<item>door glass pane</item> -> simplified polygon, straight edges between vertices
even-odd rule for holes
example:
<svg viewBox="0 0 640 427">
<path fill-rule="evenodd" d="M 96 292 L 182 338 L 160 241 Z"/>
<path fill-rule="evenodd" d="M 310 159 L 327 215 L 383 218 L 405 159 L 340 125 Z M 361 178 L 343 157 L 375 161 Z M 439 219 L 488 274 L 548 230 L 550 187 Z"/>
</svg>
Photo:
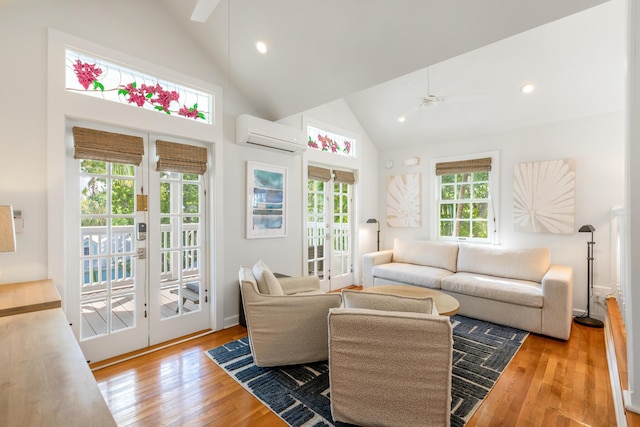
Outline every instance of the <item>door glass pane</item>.
<svg viewBox="0 0 640 427">
<path fill-rule="evenodd" d="M 82 302 L 81 303 L 82 322 L 81 329 L 81 338 L 84 339 L 106 334 L 107 330 L 107 309 L 106 298 L 99 299 L 88 299 Z"/>
<path fill-rule="evenodd" d="M 163 172 L 160 176 L 160 227 L 161 231 L 160 242 L 161 269 L 160 282 L 160 305 L 161 319 L 173 318 L 201 310 L 201 300 L 203 293 L 201 278 L 203 273 L 200 258 L 203 248 L 202 235 L 203 213 L 202 204 L 204 191 L 201 176 L 194 174 L 169 173 Z"/>
<path fill-rule="evenodd" d="M 324 245 L 326 233 L 324 210 L 324 203 L 325 197 L 324 190 L 325 186 L 323 181 L 308 180 L 308 219 L 307 223 L 308 261 L 308 274 L 311 276 L 316 276 L 321 279 L 325 279 L 324 249 Z"/>
<path fill-rule="evenodd" d="M 351 237 L 349 217 L 350 219 L 350 185 L 343 183 L 336 183 L 334 186 L 334 193 L 333 197 L 334 203 L 333 246 L 333 253 L 331 258 L 332 266 L 332 278 L 337 276 L 348 275 L 351 271 L 351 258 L 350 241 Z"/>
<path fill-rule="evenodd" d="M 134 233 L 135 213 L 135 199 L 134 195 L 136 172 L 135 166 L 88 160 L 81 160 L 80 165 L 81 194 L 79 210 L 81 219 L 81 240 L 80 268 L 82 272 L 80 295 L 80 304 L 82 316 L 80 339 L 85 339 L 108 334 L 115 331 L 135 327 L 135 291 L 136 287 L 134 255 L 136 251 Z"/>
</svg>

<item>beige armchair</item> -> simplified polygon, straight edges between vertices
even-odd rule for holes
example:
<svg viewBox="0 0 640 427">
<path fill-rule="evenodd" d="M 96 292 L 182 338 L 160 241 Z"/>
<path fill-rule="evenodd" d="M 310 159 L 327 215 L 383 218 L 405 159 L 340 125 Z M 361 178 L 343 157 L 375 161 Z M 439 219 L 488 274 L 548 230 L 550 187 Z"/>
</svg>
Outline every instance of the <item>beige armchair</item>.
<svg viewBox="0 0 640 427">
<path fill-rule="evenodd" d="M 452 359 L 453 346 L 452 327 L 449 318 L 431 314 L 362 308 L 349 308 L 347 296 L 343 296 L 346 308 L 331 309 L 328 317 L 329 331 L 329 368 L 332 417 L 336 421 L 369 426 L 450 426 Z"/>
<path fill-rule="evenodd" d="M 239 281 L 252 354 L 256 365 L 262 367 L 292 365 L 319 361 L 328 359 L 328 337 L 327 316 L 330 308 L 340 307 L 342 301 L 341 295 L 336 293 L 325 293 L 320 290 L 318 277 L 285 277 L 276 279 L 270 275 L 271 286 L 259 285 L 250 267 L 241 267 L 239 273 Z M 274 291 L 273 285 L 280 288 Z M 277 280 L 277 285 L 272 281 Z"/>
</svg>

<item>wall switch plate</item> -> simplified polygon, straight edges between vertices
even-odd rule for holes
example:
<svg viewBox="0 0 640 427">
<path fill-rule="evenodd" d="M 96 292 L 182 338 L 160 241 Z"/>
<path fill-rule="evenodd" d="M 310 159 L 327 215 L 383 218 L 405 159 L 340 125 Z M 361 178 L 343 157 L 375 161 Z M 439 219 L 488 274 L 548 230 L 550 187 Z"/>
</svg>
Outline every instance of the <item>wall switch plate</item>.
<svg viewBox="0 0 640 427">
<path fill-rule="evenodd" d="M 14 208 L 13 212 L 14 222 L 15 231 L 16 233 L 23 232 L 24 228 L 24 221 L 21 210 L 15 210 Z"/>
</svg>

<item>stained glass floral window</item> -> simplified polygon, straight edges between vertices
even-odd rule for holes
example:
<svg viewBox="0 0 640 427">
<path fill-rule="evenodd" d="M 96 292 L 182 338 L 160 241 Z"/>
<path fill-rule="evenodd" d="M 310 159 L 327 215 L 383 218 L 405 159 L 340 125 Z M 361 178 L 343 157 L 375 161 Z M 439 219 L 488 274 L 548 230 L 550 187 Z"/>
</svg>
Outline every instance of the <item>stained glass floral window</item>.
<svg viewBox="0 0 640 427">
<path fill-rule="evenodd" d="M 193 120 L 211 123 L 212 111 L 212 95 L 190 88 L 158 79 L 149 75 L 99 59 L 67 49 L 66 54 L 66 90 L 154 111 Z"/>
<path fill-rule="evenodd" d="M 334 133 L 322 130 L 312 126 L 307 126 L 308 140 L 308 145 L 310 148 L 325 152 L 329 152 L 342 155 L 353 157 L 355 156 L 355 139 L 344 136 Z"/>
</svg>

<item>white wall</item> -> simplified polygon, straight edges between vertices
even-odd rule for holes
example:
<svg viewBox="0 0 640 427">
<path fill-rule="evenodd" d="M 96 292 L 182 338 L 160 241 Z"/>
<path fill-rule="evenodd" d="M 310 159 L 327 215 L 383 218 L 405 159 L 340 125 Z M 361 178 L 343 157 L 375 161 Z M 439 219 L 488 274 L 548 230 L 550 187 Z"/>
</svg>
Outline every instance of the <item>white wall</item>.
<svg viewBox="0 0 640 427">
<path fill-rule="evenodd" d="M 613 280 L 610 262 L 610 211 L 612 207 L 625 205 L 625 120 L 623 112 L 615 113 L 455 141 L 448 141 L 410 149 L 388 150 L 380 153 L 379 201 L 378 208 L 383 221 L 382 248 L 392 248 L 394 237 L 422 239 L 430 239 L 434 200 L 429 168 L 433 159 L 498 150 L 500 154 L 500 198 L 498 212 L 500 244 L 506 247 L 546 247 L 550 249 L 552 263 L 570 265 L 574 270 L 574 306 L 576 310 L 586 310 L 586 243 L 590 234 L 576 232 L 581 225 L 592 224 L 596 229 L 594 236 L 594 286 L 603 287 L 597 291 L 608 293 Z M 523 233 L 514 231 L 513 218 L 513 168 L 516 163 L 567 158 L 576 159 L 575 233 L 570 235 Z M 384 220 L 386 213 L 386 177 L 421 171 L 423 180 L 422 227 L 417 229 L 388 228 Z M 415 156 L 421 157 L 421 165 L 410 167 L 403 166 L 403 160 Z M 388 170 L 384 164 L 391 159 L 395 165 Z"/>
<path fill-rule="evenodd" d="M 315 153 L 309 150 L 303 155 L 293 156 L 260 149 L 229 144 L 225 149 L 225 172 L 224 176 L 225 196 L 225 299 L 226 303 L 224 312 L 225 324 L 232 324 L 237 321 L 239 294 L 237 279 L 239 265 L 251 266 L 260 258 L 274 271 L 291 275 L 303 275 L 303 257 L 307 249 L 305 239 L 306 233 L 303 229 L 303 219 L 306 212 L 306 199 L 302 197 L 307 184 L 303 180 L 306 175 L 305 168 L 310 160 L 332 164 L 341 163 L 341 167 L 358 169 L 358 182 L 356 186 L 357 221 L 362 224 L 369 216 L 374 216 L 377 203 L 375 187 L 377 180 L 377 151 L 344 102 L 339 100 L 279 121 L 283 124 L 302 129 L 303 117 L 312 118 L 360 135 L 358 149 L 358 158 L 352 162 L 322 153 Z M 251 161 L 286 167 L 288 178 L 288 228 L 286 238 L 246 239 L 246 161 Z M 369 242 L 366 236 L 362 236 L 358 245 L 359 252 L 368 251 L 369 247 L 359 248 Z M 358 274 L 355 281 L 362 280 Z M 361 255 L 355 260 L 360 263 Z"/>
<path fill-rule="evenodd" d="M 637 2 L 629 0 L 628 4 L 628 67 L 627 86 L 628 94 L 628 132 L 626 144 L 627 168 L 628 166 L 626 179 L 628 203 L 625 208 L 627 235 L 623 242 L 625 255 L 622 272 L 623 289 L 628 292 L 624 296 L 624 318 L 627 336 L 628 389 L 623 391 L 625 407 L 633 412 L 640 413 L 640 312 L 640 288 L 638 284 L 640 277 L 640 223 L 636 220 L 640 215 L 640 193 L 637 189 L 640 185 L 640 132 L 640 57 L 637 52 L 640 45 L 640 6 Z"/>
</svg>

